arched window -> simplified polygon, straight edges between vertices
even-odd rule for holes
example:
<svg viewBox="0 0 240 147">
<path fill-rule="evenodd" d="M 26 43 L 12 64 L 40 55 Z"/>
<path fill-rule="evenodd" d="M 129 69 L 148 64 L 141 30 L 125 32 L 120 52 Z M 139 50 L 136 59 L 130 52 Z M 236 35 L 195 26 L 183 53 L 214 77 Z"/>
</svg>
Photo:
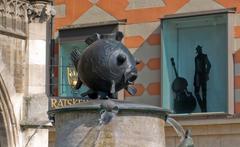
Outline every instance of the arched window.
<svg viewBox="0 0 240 147">
<path fill-rule="evenodd" d="M 0 146 L 3 147 L 15 147 L 18 141 L 17 140 L 17 128 L 15 124 L 16 122 L 15 117 L 13 113 L 13 108 L 11 104 L 10 98 L 8 94 L 8 90 L 7 87 L 6 87 L 3 79 L 5 79 L 6 78 L 5 76 L 3 77 L 0 73 L 0 112 L 1 110 L 0 117 Z"/>
</svg>

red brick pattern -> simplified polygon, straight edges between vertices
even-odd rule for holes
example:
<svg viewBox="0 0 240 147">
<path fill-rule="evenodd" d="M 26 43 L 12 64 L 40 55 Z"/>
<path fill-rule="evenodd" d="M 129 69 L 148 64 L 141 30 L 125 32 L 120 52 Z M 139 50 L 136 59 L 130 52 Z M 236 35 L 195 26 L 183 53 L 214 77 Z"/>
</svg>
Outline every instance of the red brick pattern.
<svg viewBox="0 0 240 147">
<path fill-rule="evenodd" d="M 240 113 L 240 102 L 235 102 L 235 107 L 234 105 L 235 108 L 234 109 L 235 113 Z"/>
<path fill-rule="evenodd" d="M 147 64 L 148 68 L 151 70 L 159 70 L 160 68 L 160 58 L 153 58 L 149 60 Z"/>
<path fill-rule="evenodd" d="M 235 64 L 240 64 L 240 48 L 234 55 L 234 60 Z"/>
<path fill-rule="evenodd" d="M 240 89 L 240 75 L 236 75 L 238 76 L 235 76 L 234 84 L 235 83 L 234 85 L 235 89 Z"/>
<path fill-rule="evenodd" d="M 100 0 L 96 3 L 96 7 L 97 6 L 114 17 L 118 20 L 123 20 L 124 18 L 127 22 L 127 24 L 134 24 L 152 22 L 157 22 L 165 15 L 169 14 L 173 14 L 181 8 L 191 0 L 163 0 L 165 6 L 159 7 L 145 8 L 133 9 L 127 10 L 128 4 L 128 0 Z M 54 3 L 55 5 L 66 4 L 66 16 L 62 18 L 55 18 L 54 28 L 55 32 L 60 28 L 67 25 L 70 25 L 83 14 L 94 5 L 88 0 L 55 0 Z M 153 46 L 157 45 L 160 46 L 161 42 L 160 34 L 152 34 L 145 40 L 141 35 L 133 36 L 125 36 L 124 41 L 125 45 L 129 48 L 137 48 L 141 47 L 144 42 L 148 43 L 148 45 Z M 146 89 L 141 83 L 137 83 L 136 87 L 138 91 L 136 96 L 141 96 L 146 91 L 151 96 L 156 95 L 160 95 L 160 81 L 155 83 L 151 83 L 146 86 Z M 142 72 L 144 67 L 147 67 L 147 70 L 155 71 L 160 69 L 160 58 L 149 57 L 149 61 L 142 61 L 137 67 L 138 71 Z M 214 0 L 219 4 L 226 8 L 231 8 L 235 7 L 238 13 L 240 13 L 240 0 Z M 240 38 L 240 26 L 234 26 L 234 38 Z M 240 50 L 234 54 L 234 60 L 235 64 L 240 64 Z M 240 75 L 235 75 L 235 89 L 240 89 Z M 235 103 L 235 111 L 240 113 L 240 103 Z M 58 77 L 58 69 L 54 69 L 54 75 Z M 55 48 L 54 51 L 57 56 L 58 54 L 58 48 Z M 124 96 L 130 96 L 126 91 Z M 58 93 L 57 88 L 54 89 L 56 94 Z"/>
<path fill-rule="evenodd" d="M 159 21 L 159 17 L 160 18 L 167 14 L 171 14 L 174 13 L 186 4 L 190 0 L 163 0 L 165 4 L 165 6 L 164 7 L 144 8 L 139 9 L 127 10 L 126 9 L 128 5 L 128 0 L 101 0 L 97 3 L 97 7 L 98 6 L 110 14 L 118 19 L 126 19 L 128 24 L 133 24 L 147 22 Z"/>
<path fill-rule="evenodd" d="M 70 25 L 84 13 L 90 8 L 94 5 L 93 4 L 87 0 L 64 0 L 64 2 L 66 6 L 66 16 L 62 18 L 55 18 L 54 27 L 55 32 L 60 28 L 64 26 Z M 58 4 L 62 4 L 63 2 L 63 0 L 58 0 L 54 3 Z"/>
<path fill-rule="evenodd" d="M 160 95 L 160 82 L 155 82 L 157 83 L 150 83 L 147 88 L 147 90 L 150 96 L 151 95 Z"/>
<path fill-rule="evenodd" d="M 235 26 L 234 29 L 234 37 L 236 38 L 240 38 L 240 26 Z"/>
<path fill-rule="evenodd" d="M 143 69 L 145 65 L 143 61 L 139 61 L 141 62 L 136 66 L 138 71 L 138 72 L 142 70 Z"/>
<path fill-rule="evenodd" d="M 166 6 L 164 7 L 146 8 L 130 10 L 126 10 L 126 9 L 128 5 L 128 0 L 99 0 L 96 5 L 110 14 L 119 20 L 120 20 L 126 19 L 129 24 L 137 23 L 159 21 L 159 17 L 160 18 L 167 14 L 171 14 L 175 12 L 186 4 L 189 0 L 164 0 Z M 90 8 L 94 5 L 90 1 L 86 0 L 56 0 L 55 3 L 56 5 L 65 3 L 66 7 L 66 17 L 62 18 L 55 18 L 55 22 L 54 29 L 55 31 L 61 27 L 72 24 L 72 23 Z"/>
<path fill-rule="evenodd" d="M 221 5 L 225 7 L 226 8 L 236 8 L 238 13 L 240 13 L 240 1 L 238 0 L 214 0 L 217 2 Z"/>
<path fill-rule="evenodd" d="M 152 34 L 148 37 L 147 41 L 149 44 L 150 45 L 160 45 L 161 41 L 160 34 Z"/>
<path fill-rule="evenodd" d="M 130 37 L 127 36 L 125 37 L 124 38 L 124 42 L 126 47 L 131 48 L 138 48 L 143 44 L 144 40 L 141 36 L 128 36 Z"/>
<path fill-rule="evenodd" d="M 63 4 L 66 3 L 64 2 L 68 0 L 54 0 L 54 4 L 57 5 Z"/>
</svg>

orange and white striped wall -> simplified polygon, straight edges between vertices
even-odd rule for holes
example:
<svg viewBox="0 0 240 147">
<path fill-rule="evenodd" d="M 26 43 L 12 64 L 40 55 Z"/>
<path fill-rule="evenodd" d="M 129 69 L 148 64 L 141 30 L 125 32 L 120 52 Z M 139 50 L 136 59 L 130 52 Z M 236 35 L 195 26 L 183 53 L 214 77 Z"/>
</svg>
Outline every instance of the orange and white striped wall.
<svg viewBox="0 0 240 147">
<path fill-rule="evenodd" d="M 124 95 L 125 99 L 135 101 L 156 105 L 161 105 L 161 79 L 161 66 L 161 58 L 160 60 L 161 54 L 160 19 L 166 15 L 171 14 L 175 14 L 188 12 L 205 11 L 236 7 L 236 18 L 235 25 L 233 29 L 234 33 L 234 46 L 235 54 L 234 52 L 235 72 L 234 79 L 235 87 L 234 85 L 235 93 L 235 112 L 240 112 L 240 0 L 163 0 L 55 0 L 54 2 L 57 13 L 54 24 L 55 35 L 57 36 L 57 30 L 64 26 L 78 24 L 91 23 L 115 20 L 126 20 L 126 24 L 123 29 L 125 36 L 123 42 L 137 58 L 141 59 L 141 63 L 138 67 L 139 77 L 136 82 L 136 87 L 138 91 L 136 96 L 131 96 L 125 92 Z"/>
</svg>

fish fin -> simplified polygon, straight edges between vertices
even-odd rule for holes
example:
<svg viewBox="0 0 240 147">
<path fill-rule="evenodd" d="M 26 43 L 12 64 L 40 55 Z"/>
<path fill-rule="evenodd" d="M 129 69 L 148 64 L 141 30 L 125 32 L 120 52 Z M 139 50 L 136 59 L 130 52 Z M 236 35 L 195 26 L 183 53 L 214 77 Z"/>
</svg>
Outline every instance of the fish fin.
<svg viewBox="0 0 240 147">
<path fill-rule="evenodd" d="M 93 93 L 89 93 L 88 96 L 90 99 L 96 99 L 100 98 L 100 94 L 99 96 L 98 92 L 91 92 Z"/>
<path fill-rule="evenodd" d="M 74 88 L 77 89 L 79 89 L 82 85 L 82 81 L 78 78 L 77 84 L 76 84 Z"/>
<path fill-rule="evenodd" d="M 118 31 L 119 32 L 116 32 L 115 38 L 116 40 L 121 42 L 124 36 L 122 32 Z"/>
<path fill-rule="evenodd" d="M 118 31 L 113 33 L 103 34 L 101 36 L 101 40 L 102 38 L 105 39 L 115 39 L 116 41 L 120 41 L 121 42 L 124 36 L 122 32 Z"/>
<path fill-rule="evenodd" d="M 95 99 L 99 98 L 99 96 L 98 92 L 94 91 L 91 89 L 88 90 L 80 95 L 83 97 L 86 97 L 87 96 L 91 99 Z"/>
<path fill-rule="evenodd" d="M 115 81 L 113 79 L 111 82 L 112 86 L 111 84 L 111 89 L 110 93 L 113 94 L 116 92 L 115 87 Z"/>
<path fill-rule="evenodd" d="M 114 93 L 110 93 L 109 92 L 108 97 L 112 99 L 117 99 L 117 93 L 116 92 Z"/>
<path fill-rule="evenodd" d="M 97 33 L 95 33 L 95 34 L 87 38 L 85 41 L 88 45 L 90 45 L 96 41 L 102 39 L 102 35 Z"/>
<path fill-rule="evenodd" d="M 115 99 L 117 99 L 117 93 L 113 93 L 115 94 L 112 94 L 112 98 Z"/>
<path fill-rule="evenodd" d="M 140 64 L 142 62 L 137 58 L 135 58 L 136 65 Z"/>
<path fill-rule="evenodd" d="M 75 48 L 77 49 L 74 49 L 71 53 L 71 59 L 74 65 L 76 70 L 77 70 L 78 66 L 78 61 L 79 61 L 81 57 L 81 53 L 79 49 Z"/>
<path fill-rule="evenodd" d="M 88 94 L 92 92 L 92 90 L 90 89 L 85 92 L 81 93 L 81 96 L 84 97 L 88 95 Z"/>
<path fill-rule="evenodd" d="M 133 96 L 133 94 L 134 96 L 137 92 L 136 88 L 132 86 L 129 86 L 125 88 L 128 92 L 129 94 Z"/>
</svg>

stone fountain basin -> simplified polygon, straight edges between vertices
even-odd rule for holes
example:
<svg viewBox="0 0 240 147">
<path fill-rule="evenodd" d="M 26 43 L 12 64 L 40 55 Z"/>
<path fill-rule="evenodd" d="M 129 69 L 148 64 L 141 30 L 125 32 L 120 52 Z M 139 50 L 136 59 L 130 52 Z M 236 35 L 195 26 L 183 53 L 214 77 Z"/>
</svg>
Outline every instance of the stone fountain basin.
<svg viewBox="0 0 240 147">
<path fill-rule="evenodd" d="M 102 125 L 99 124 L 100 114 L 101 109 L 100 104 L 107 100 L 96 100 L 87 102 L 69 106 L 59 109 L 50 110 L 48 114 L 55 119 L 56 141 L 55 147 L 165 147 L 165 134 L 164 129 L 165 123 L 165 119 L 170 112 L 169 110 L 158 107 L 148 105 L 138 104 L 133 103 L 124 101 L 119 101 L 115 100 L 114 103 L 118 106 L 119 110 L 117 114 L 108 124 Z"/>
</svg>

